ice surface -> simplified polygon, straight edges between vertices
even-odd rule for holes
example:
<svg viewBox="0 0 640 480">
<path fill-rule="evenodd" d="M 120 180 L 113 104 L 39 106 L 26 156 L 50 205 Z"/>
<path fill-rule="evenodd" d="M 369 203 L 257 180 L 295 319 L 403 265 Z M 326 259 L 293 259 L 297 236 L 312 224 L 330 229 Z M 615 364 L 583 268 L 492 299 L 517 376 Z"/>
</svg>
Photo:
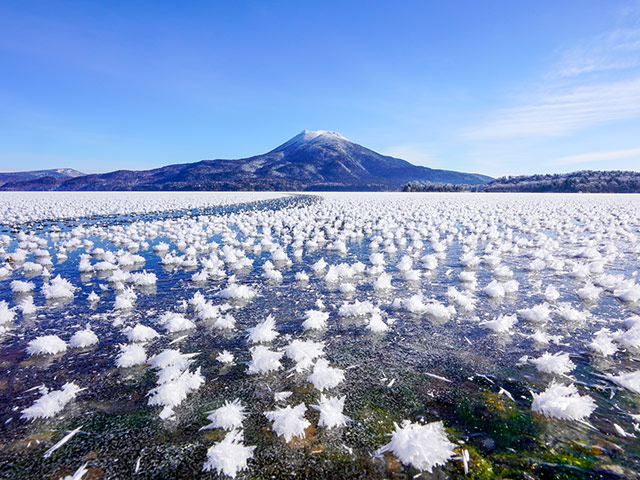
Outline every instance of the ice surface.
<svg viewBox="0 0 640 480">
<path fill-rule="evenodd" d="M 637 363 L 640 334 L 638 279 L 640 251 L 640 198 L 633 196 L 374 194 L 327 193 L 280 198 L 284 194 L 98 194 L 94 200 L 83 194 L 26 194 L 32 205 L 14 195 L 0 195 L 0 356 L 6 381 L 0 383 L 0 415 L 5 423 L 0 442 L 8 447 L 6 461 L 25 456 L 19 467 L 24 478 L 45 478 L 84 464 L 110 478 L 128 478 L 135 469 L 153 476 L 196 477 L 201 467 L 222 474 L 279 477 L 350 478 L 355 470 L 374 480 L 433 468 L 439 476 L 456 477 L 487 462 L 520 472 L 519 454 L 540 465 L 550 465 L 546 444 L 563 453 L 577 442 L 590 452 L 605 444 L 622 453 L 606 460 L 621 468 L 638 460 L 627 444 L 633 433 L 640 385 Z M 79 436 L 42 463 L 41 454 L 67 431 L 81 425 L 101 453 L 88 459 L 73 447 Z M 77 402 L 41 401 L 49 415 L 25 414 L 47 392 L 43 385 L 59 389 L 67 382 L 88 388 Z M 587 474 L 598 476 L 604 459 L 588 454 Z M 55 434 L 51 440 L 31 428 L 39 425 Z M 548 475 L 559 474 L 561 466 L 550 466 Z M 446 427 L 444 437 L 428 436 Z M 461 445 L 455 454 L 447 442 Z"/>
</svg>

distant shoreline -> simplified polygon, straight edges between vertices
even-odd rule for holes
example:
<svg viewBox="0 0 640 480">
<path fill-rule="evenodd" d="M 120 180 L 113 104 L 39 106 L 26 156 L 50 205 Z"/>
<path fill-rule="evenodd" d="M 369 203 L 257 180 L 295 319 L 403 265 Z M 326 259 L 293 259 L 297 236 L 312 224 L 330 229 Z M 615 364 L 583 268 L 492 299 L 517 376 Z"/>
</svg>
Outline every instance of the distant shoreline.
<svg viewBox="0 0 640 480">
<path fill-rule="evenodd" d="M 409 182 L 403 186 L 402 191 L 407 192 L 466 192 L 489 193 L 640 193 L 640 172 L 628 171 L 580 171 L 564 174 L 547 174 L 524 176 L 502 177 L 480 185 L 472 185 L 420 182 Z"/>
</svg>

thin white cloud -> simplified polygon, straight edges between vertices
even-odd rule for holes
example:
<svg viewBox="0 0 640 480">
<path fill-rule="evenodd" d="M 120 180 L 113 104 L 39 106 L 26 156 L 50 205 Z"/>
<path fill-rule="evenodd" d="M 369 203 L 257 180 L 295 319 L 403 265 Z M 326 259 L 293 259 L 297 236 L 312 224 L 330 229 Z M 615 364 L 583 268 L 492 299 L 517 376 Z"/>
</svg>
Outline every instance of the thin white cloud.
<svg viewBox="0 0 640 480">
<path fill-rule="evenodd" d="M 382 152 L 383 154 L 406 160 L 413 164 L 425 166 L 432 166 L 437 160 L 435 156 L 428 152 L 428 147 L 422 144 L 403 144 L 393 146 L 386 149 Z"/>
<path fill-rule="evenodd" d="M 638 158 L 640 161 L 640 148 L 630 149 L 610 151 L 585 153 L 581 154 L 560 157 L 555 159 L 552 163 L 554 165 L 561 165 L 578 164 L 594 162 L 602 162 L 634 158 Z"/>
<path fill-rule="evenodd" d="M 640 65 L 637 59 L 604 60 L 597 58 L 583 58 L 578 62 L 573 62 L 564 66 L 562 70 L 558 71 L 553 75 L 560 77 L 570 77 L 594 73 L 635 68 Z"/>
<path fill-rule="evenodd" d="M 544 88 L 530 86 L 525 95 L 515 101 L 512 106 L 494 112 L 483 125 L 478 125 L 468 131 L 468 137 L 473 140 L 492 140 L 510 138 L 532 138 L 565 136 L 577 131 L 612 122 L 640 117 L 640 29 L 634 20 L 630 25 L 595 36 L 570 49 L 566 49 L 558 53 L 559 61 L 540 77 L 544 82 Z"/>
<path fill-rule="evenodd" d="M 606 123 L 640 116 L 640 77 L 618 82 L 595 84 L 553 89 L 533 100 L 529 104 L 503 110 L 487 123 L 470 131 L 469 136 L 473 139 L 500 139 L 512 137 L 549 136 L 561 136 L 582 129 Z"/>
<path fill-rule="evenodd" d="M 623 28 L 599 35 L 582 45 L 560 53 L 561 58 L 558 64 L 550 73 L 550 78 L 562 78 L 571 77 L 615 70 L 623 70 L 638 67 L 640 63 L 638 56 L 640 49 L 640 28 Z"/>
</svg>

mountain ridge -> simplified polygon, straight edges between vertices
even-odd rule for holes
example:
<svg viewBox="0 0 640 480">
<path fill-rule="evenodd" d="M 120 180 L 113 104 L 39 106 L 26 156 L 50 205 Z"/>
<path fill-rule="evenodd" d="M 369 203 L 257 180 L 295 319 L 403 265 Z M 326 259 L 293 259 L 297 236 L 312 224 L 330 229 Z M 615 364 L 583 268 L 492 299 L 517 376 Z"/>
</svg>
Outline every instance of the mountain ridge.
<svg viewBox="0 0 640 480">
<path fill-rule="evenodd" d="M 237 160 L 219 159 L 169 165 L 148 170 L 124 170 L 64 179 L 54 178 L 8 183 L 1 186 L 1 190 L 61 190 L 65 191 L 102 190 L 281 190 L 292 191 L 337 190 L 373 191 L 398 190 L 410 180 L 454 183 L 477 184 L 487 183 L 492 177 L 477 174 L 435 169 L 414 165 L 404 160 L 380 154 L 349 140 L 337 132 L 305 130 L 267 153 Z"/>
<path fill-rule="evenodd" d="M 7 183 L 11 183 L 34 180 L 41 179 L 49 177 L 54 178 L 72 178 L 86 175 L 85 173 L 69 168 L 58 168 L 56 169 L 36 170 L 26 171 L 0 172 L 0 185 Z"/>
<path fill-rule="evenodd" d="M 500 177 L 481 185 L 474 185 L 410 182 L 401 189 L 406 192 L 471 192 L 516 193 L 640 193 L 640 172 L 615 170 L 604 171 L 590 170 L 580 170 L 574 172 L 555 174 L 538 174 Z"/>
</svg>

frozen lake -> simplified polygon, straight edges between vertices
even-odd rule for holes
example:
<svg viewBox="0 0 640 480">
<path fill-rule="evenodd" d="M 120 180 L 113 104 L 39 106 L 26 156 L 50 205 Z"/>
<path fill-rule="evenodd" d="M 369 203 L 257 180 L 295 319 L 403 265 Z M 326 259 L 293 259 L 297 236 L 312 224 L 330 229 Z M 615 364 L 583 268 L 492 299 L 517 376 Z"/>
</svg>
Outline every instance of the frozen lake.
<svg viewBox="0 0 640 480">
<path fill-rule="evenodd" d="M 0 476 L 8 478 L 81 478 L 117 478 L 401 478 L 637 478 L 640 465 L 640 195 L 317 193 L 107 193 L 1 193 L 0 203 Z"/>
</svg>

